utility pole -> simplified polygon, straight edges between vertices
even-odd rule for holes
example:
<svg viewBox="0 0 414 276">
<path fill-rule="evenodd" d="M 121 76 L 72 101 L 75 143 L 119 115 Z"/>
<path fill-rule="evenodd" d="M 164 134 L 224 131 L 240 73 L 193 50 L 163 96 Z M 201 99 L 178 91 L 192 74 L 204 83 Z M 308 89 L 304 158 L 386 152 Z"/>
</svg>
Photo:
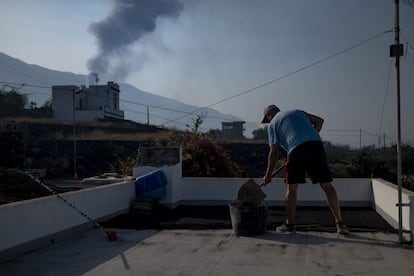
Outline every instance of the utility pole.
<svg viewBox="0 0 414 276">
<path fill-rule="evenodd" d="M 390 46 L 390 56 L 395 57 L 396 77 L 397 118 L 397 172 L 398 194 L 398 210 L 399 232 L 399 242 L 400 244 L 404 243 L 404 238 L 402 234 L 402 206 L 403 208 L 402 199 L 402 182 L 401 147 L 401 132 L 400 97 L 400 58 L 403 54 L 403 46 L 404 45 L 400 44 L 399 35 L 400 30 L 399 27 L 399 0 L 394 0 L 395 6 L 394 28 L 395 40 L 395 44 Z"/>
<path fill-rule="evenodd" d="M 149 118 L 149 107 L 147 104 L 147 125 L 149 126 L 150 123 Z"/>
<path fill-rule="evenodd" d="M 78 89 L 74 89 L 72 92 L 73 116 L 73 151 L 74 155 L 73 160 L 73 165 L 74 173 L 73 178 L 74 180 L 78 180 L 77 165 L 77 143 L 76 138 L 76 112 L 75 95 L 79 94 L 82 91 Z"/>
<path fill-rule="evenodd" d="M 381 137 L 379 134 L 378 139 L 378 150 L 380 153 L 381 149 Z"/>
</svg>

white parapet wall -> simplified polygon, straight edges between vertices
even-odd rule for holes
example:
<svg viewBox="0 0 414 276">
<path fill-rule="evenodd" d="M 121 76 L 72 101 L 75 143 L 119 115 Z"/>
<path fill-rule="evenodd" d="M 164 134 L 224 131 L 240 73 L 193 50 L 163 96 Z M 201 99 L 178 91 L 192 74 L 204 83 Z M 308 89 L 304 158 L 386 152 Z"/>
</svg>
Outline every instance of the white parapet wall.
<svg viewBox="0 0 414 276">
<path fill-rule="evenodd" d="M 57 196 L 54 195 L 35 199 L 0 205 L 0 221 L 4 222 L 0 228 L 0 254 L 0 259 L 5 257 L 1 255 L 11 255 L 19 253 L 24 250 L 24 244 L 38 240 L 43 240 L 43 245 L 47 239 L 51 241 L 57 240 L 60 233 L 86 224 L 93 227 L 89 220 L 77 212 Z M 134 182 L 124 182 L 112 184 L 76 191 L 61 194 L 62 197 L 93 220 L 115 215 L 128 211 L 132 203 L 135 199 L 135 189 Z"/>
<path fill-rule="evenodd" d="M 373 205 L 378 213 L 389 223 L 395 228 L 399 228 L 399 218 L 398 205 L 398 186 L 391 183 L 381 179 L 372 179 L 373 195 Z M 404 189 L 402 189 L 402 204 L 407 205 L 402 208 L 402 225 L 404 230 L 409 230 L 412 238 L 414 235 L 414 192 Z"/>
<path fill-rule="evenodd" d="M 25 252 L 21 249 L 37 240 L 50 241 L 57 239 L 59 233 L 70 231 L 81 226 L 93 227 L 90 221 L 81 215 L 56 196 L 50 196 L 2 205 L 0 205 L 0 221 L 4 222 L 0 228 L 0 260 L 15 254 Z M 181 204 L 186 205 L 220 205 L 227 204 L 236 200 L 239 189 L 249 179 L 245 178 L 196 178 L 182 177 L 180 164 L 158 168 L 154 167 L 134 168 L 134 178 L 151 172 L 155 170 L 162 170 L 167 178 L 166 196 L 160 200 L 160 203 L 173 207 Z M 395 227 L 398 227 L 397 192 L 396 186 L 380 179 L 365 179 L 352 178 L 348 179 L 334 179 L 333 184 L 337 191 L 342 206 L 374 206 L 379 214 L 380 214 Z M 136 198 L 135 181 L 125 181 L 62 194 L 65 199 L 94 220 L 116 215 L 123 212 L 127 212 Z M 319 186 L 308 183 L 300 186 L 298 194 L 299 206 L 326 206 L 324 193 Z M 285 186 L 283 179 L 276 178 L 262 190 L 267 194 L 266 201 L 269 205 L 284 205 Z M 410 206 L 403 208 L 403 228 L 412 232 L 414 228 L 413 210 L 414 192 L 403 190 L 403 202 Z M 255 183 L 261 183 L 261 179 L 257 178 Z M 37 248 L 32 246 L 28 249 Z"/>
<path fill-rule="evenodd" d="M 174 195 L 172 205 L 185 204 L 222 205 L 236 200 L 239 189 L 248 179 L 244 178 L 182 178 L 178 183 L 174 183 Z M 371 206 L 372 196 L 371 179 L 354 179 L 336 179 L 332 182 L 337 191 L 342 206 Z M 298 193 L 298 204 L 305 206 L 326 206 L 325 200 L 325 196 L 320 186 L 308 183 L 300 186 Z M 277 178 L 263 188 L 267 196 L 265 200 L 269 205 L 284 205 L 284 196 L 286 188 L 283 179 Z M 257 184 L 261 184 L 261 179 L 254 179 Z"/>
<path fill-rule="evenodd" d="M 170 166 L 166 166 L 159 168 L 146 166 L 134 168 L 134 177 L 140 176 L 152 171 L 160 169 L 165 173 L 167 180 L 166 195 L 160 202 L 173 208 L 179 204 L 188 205 L 225 205 L 237 199 L 237 195 L 240 188 L 248 179 L 246 178 L 224 178 L 182 177 L 180 164 Z M 372 192 L 371 179 L 363 178 L 350 178 L 348 179 L 334 179 L 333 184 L 337 191 L 339 200 L 341 201 L 342 206 L 372 206 Z M 326 206 L 324 193 L 318 184 L 308 183 L 300 186 L 298 194 L 299 205 L 306 206 Z M 263 189 L 267 196 L 265 200 L 270 205 L 284 205 L 285 184 L 282 178 L 275 178 L 270 184 L 266 185 Z M 255 182 L 260 184 L 263 179 L 255 178 Z"/>
</svg>

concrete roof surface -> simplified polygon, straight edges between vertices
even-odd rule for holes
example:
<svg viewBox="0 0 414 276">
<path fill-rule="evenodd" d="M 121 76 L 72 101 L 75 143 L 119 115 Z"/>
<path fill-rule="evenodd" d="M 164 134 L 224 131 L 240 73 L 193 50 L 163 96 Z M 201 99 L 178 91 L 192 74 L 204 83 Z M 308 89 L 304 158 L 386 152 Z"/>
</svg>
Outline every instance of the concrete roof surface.
<svg viewBox="0 0 414 276">
<path fill-rule="evenodd" d="M 0 264 L 1 275 L 388 275 L 412 275 L 414 271 L 414 252 L 412 248 L 404 248 L 397 244 L 398 237 L 395 233 L 373 232 L 358 232 L 345 237 L 332 232 L 298 232 L 294 234 L 281 234 L 269 230 L 263 235 L 248 237 L 235 235 L 231 229 L 204 230 L 144 230 L 116 229 L 119 239 L 115 241 L 108 241 L 105 233 L 100 229 L 93 229 L 77 236 L 58 242 L 40 250 L 32 252 Z"/>
</svg>

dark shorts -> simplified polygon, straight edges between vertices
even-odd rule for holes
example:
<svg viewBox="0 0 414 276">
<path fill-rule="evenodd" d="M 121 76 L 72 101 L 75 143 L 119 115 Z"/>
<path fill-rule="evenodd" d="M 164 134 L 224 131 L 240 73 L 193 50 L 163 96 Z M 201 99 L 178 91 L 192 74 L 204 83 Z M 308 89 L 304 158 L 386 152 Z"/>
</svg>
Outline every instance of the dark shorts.
<svg viewBox="0 0 414 276">
<path fill-rule="evenodd" d="M 313 184 L 318 183 L 331 182 L 332 180 L 331 172 L 327 162 L 323 143 L 319 141 L 310 141 L 302 144 L 295 148 L 289 155 L 285 164 L 284 170 L 285 176 L 285 182 L 288 184 L 293 184 L 306 183 L 306 177 L 310 178 Z"/>
</svg>

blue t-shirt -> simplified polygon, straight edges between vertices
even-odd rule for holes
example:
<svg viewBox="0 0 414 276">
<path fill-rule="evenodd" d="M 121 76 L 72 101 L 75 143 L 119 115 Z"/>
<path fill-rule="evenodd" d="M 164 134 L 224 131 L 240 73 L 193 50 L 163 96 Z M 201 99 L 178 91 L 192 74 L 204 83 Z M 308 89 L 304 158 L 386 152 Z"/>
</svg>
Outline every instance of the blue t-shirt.
<svg viewBox="0 0 414 276">
<path fill-rule="evenodd" d="M 268 137 L 269 145 L 279 144 L 281 146 L 290 154 L 293 149 L 299 145 L 305 142 L 312 141 L 321 141 L 319 134 L 315 128 L 314 128 L 305 112 L 301 110 L 291 110 L 287 111 L 281 111 L 277 113 L 271 121 L 268 126 Z"/>
</svg>

